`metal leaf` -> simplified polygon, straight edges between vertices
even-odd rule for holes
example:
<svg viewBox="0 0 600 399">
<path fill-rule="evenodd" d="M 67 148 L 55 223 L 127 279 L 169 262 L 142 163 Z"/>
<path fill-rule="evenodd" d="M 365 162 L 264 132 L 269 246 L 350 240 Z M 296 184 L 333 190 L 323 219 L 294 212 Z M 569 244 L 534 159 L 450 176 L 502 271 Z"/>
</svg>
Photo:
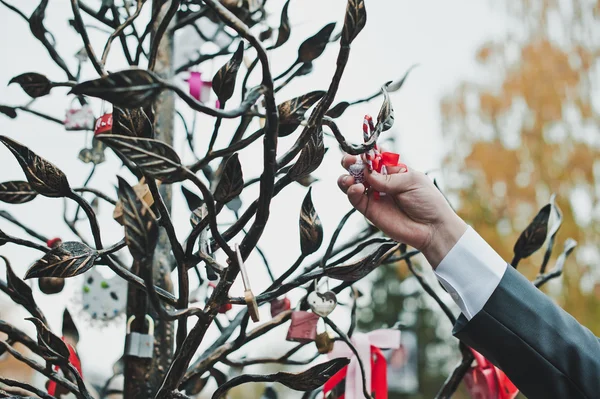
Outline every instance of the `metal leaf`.
<svg viewBox="0 0 600 399">
<path fill-rule="evenodd" d="M 151 113 L 151 109 L 137 108 L 133 108 L 129 109 L 117 107 L 113 107 L 113 119 L 112 134 L 133 137 L 143 137 L 148 138 L 153 137 L 154 128 L 153 125 L 153 116 Z"/>
<path fill-rule="evenodd" d="M 312 176 L 312 175 L 308 175 L 298 179 L 297 182 L 298 183 L 305 187 L 309 187 L 315 182 L 319 181 L 319 179 Z"/>
<path fill-rule="evenodd" d="M 402 78 L 398 80 L 394 81 L 393 81 L 388 85 L 387 86 L 387 91 L 390 93 L 398 91 L 403 85 L 405 82 L 409 74 L 417 65 L 412 65 L 406 72 Z"/>
<path fill-rule="evenodd" d="M 41 0 L 38 6 L 31 15 L 29 19 L 30 29 L 33 35 L 39 40 L 45 39 L 47 31 L 43 25 L 43 21 L 45 16 L 45 11 L 48 4 L 49 0 Z"/>
<path fill-rule="evenodd" d="M 206 385 L 208 381 L 209 377 L 204 377 L 200 374 L 196 374 L 181 384 L 179 388 L 184 391 L 186 395 L 196 395 L 200 393 Z"/>
<path fill-rule="evenodd" d="M 199 206 L 199 207 L 193 210 L 190 216 L 190 222 L 193 228 L 194 227 L 195 227 L 201 223 L 205 216 L 202 215 L 206 215 L 206 207 L 204 206 Z"/>
<path fill-rule="evenodd" d="M 181 181 L 185 179 L 185 175 L 181 169 L 181 160 L 173 148 L 160 140 L 146 138 L 132 137 L 113 135 L 98 135 L 97 139 L 103 142 L 140 168 L 144 174 L 166 183 L 171 183 Z"/>
<path fill-rule="evenodd" d="M 390 255 L 395 252 L 398 244 L 391 242 L 393 243 L 385 243 L 381 245 L 372 253 L 366 257 L 356 262 L 349 264 L 326 268 L 324 271 L 324 275 L 337 280 L 353 282 L 360 280 L 376 268 Z"/>
<path fill-rule="evenodd" d="M 79 333 L 77 328 L 68 310 L 66 307 L 63 313 L 62 332 L 62 336 L 72 341 L 74 346 L 79 342 Z"/>
<path fill-rule="evenodd" d="M 1 230 L 0 231 L 0 247 L 8 242 L 7 240 L 8 236 Z"/>
<path fill-rule="evenodd" d="M 14 119 L 17 117 L 17 113 L 15 108 L 13 107 L 6 106 L 0 105 L 0 113 L 2 113 L 9 117 L 9 118 Z"/>
<path fill-rule="evenodd" d="M 0 140 L 13 154 L 22 168 L 31 187 L 40 194 L 49 197 L 64 197 L 71 193 L 71 190 L 67 178 L 63 172 L 51 163 L 40 157 L 25 146 L 5 136 L 0 136 Z"/>
<path fill-rule="evenodd" d="M 224 204 L 236 197 L 242 192 L 244 185 L 243 174 L 237 153 L 234 153 L 227 161 L 219 181 L 216 186 L 214 193 L 214 198 L 216 201 Z"/>
<path fill-rule="evenodd" d="M 318 168 L 322 162 L 325 154 L 325 150 L 322 131 L 318 131 L 313 133 L 303 149 L 302 150 L 295 164 L 289 169 L 288 176 L 293 180 L 297 180 L 307 176 Z"/>
<path fill-rule="evenodd" d="M 152 103 L 165 87 L 161 79 L 150 71 L 136 68 L 112 73 L 105 77 L 81 83 L 77 85 L 71 90 L 70 94 L 82 95 L 86 95 L 103 99 L 119 107 L 128 108 L 134 108 L 143 107 Z"/>
<path fill-rule="evenodd" d="M 258 37 L 261 42 L 263 42 L 271 38 L 273 33 L 273 29 L 270 27 L 268 27 L 260 33 Z"/>
<path fill-rule="evenodd" d="M 388 92 L 387 87 L 391 82 L 387 82 L 387 83 L 383 85 L 381 89 L 384 97 L 384 101 L 379 112 L 377 119 L 377 124 L 376 128 L 382 131 L 388 130 L 393 126 L 394 122 L 394 112 Z"/>
<path fill-rule="evenodd" d="M 213 78 L 212 83 L 212 89 L 216 94 L 221 104 L 222 105 L 232 97 L 235 87 L 237 74 L 243 58 L 244 50 L 244 42 L 240 41 L 237 49 L 227 63 L 220 68 Z"/>
<path fill-rule="evenodd" d="M 43 22 L 45 17 L 45 13 L 49 0 L 41 0 L 37 8 L 32 13 L 29 18 L 29 26 L 32 33 L 45 47 L 51 57 L 58 66 L 70 75 L 67 65 L 57 52 L 55 48 L 56 43 L 50 42 L 47 37 L 51 35 L 44 26 Z"/>
<path fill-rule="evenodd" d="M 551 204 L 547 204 L 542 208 L 529 225 L 521 234 L 514 246 L 514 253 L 515 259 L 523 259 L 528 257 L 541 248 L 546 239 L 548 231 L 548 223 L 551 210 Z"/>
<path fill-rule="evenodd" d="M 12 268 L 8 259 L 1 255 L 0 256 L 4 261 L 6 265 L 6 279 L 8 288 L 13 292 L 11 299 L 16 303 L 23 306 L 28 309 L 35 306 L 35 301 L 32 294 L 32 291 L 29 285 L 19 278 L 14 272 Z"/>
<path fill-rule="evenodd" d="M 330 36 L 333 31 L 336 24 L 334 23 L 329 23 L 313 36 L 305 40 L 300 46 L 298 52 L 298 63 L 304 63 L 312 61 L 322 55 L 329 41 Z"/>
<path fill-rule="evenodd" d="M 547 264 L 551 256 L 555 241 L 556 235 L 562 224 L 562 213 L 559 207 L 556 203 L 556 196 L 557 195 L 553 194 L 550 200 L 550 204 L 555 213 L 556 217 L 552 226 L 548 234 L 549 238 L 545 254 L 540 269 L 540 273 L 542 274 L 545 272 Z"/>
<path fill-rule="evenodd" d="M 305 371 L 300 373 L 295 373 L 279 372 L 274 374 L 264 375 L 256 375 L 246 374 L 235 377 L 226 382 L 215 391 L 212 398 L 217 399 L 223 396 L 229 390 L 234 387 L 250 382 L 258 381 L 265 382 L 277 382 L 282 384 L 289 388 L 299 391 L 310 391 L 319 388 L 329 380 L 334 375 L 349 363 L 350 359 L 346 358 L 336 358 L 327 362 L 316 365 Z"/>
<path fill-rule="evenodd" d="M 123 224 L 125 228 L 125 241 L 133 258 L 137 260 L 142 260 L 152 256 L 158 240 L 158 227 L 156 217 L 148 205 L 137 195 L 132 187 L 122 178 L 118 176 L 119 186 L 119 200 L 123 205 Z"/>
<path fill-rule="evenodd" d="M 364 0 L 348 0 L 341 40 L 341 45 L 349 45 L 356 37 L 366 25 L 367 17 Z"/>
<path fill-rule="evenodd" d="M 335 374 L 349 363 L 349 359 L 343 358 L 337 358 L 314 366 L 307 370 L 298 374 L 281 372 L 276 374 L 274 380 L 292 389 L 300 391 L 306 391 L 315 389 L 321 386 Z"/>
<path fill-rule="evenodd" d="M 9 84 L 16 83 L 20 85 L 21 87 L 30 97 L 35 98 L 41 97 L 49 94 L 52 88 L 52 83 L 47 77 L 43 75 L 38 73 L 31 72 L 19 75 L 15 77 L 10 80 Z"/>
<path fill-rule="evenodd" d="M 554 268 L 550 271 L 544 274 L 540 274 L 533 282 L 536 287 L 540 287 L 547 282 L 552 279 L 559 277 L 563 273 L 564 265 L 567 259 L 572 252 L 576 247 L 578 245 L 576 241 L 568 237 L 564 244 L 563 252 L 559 256 L 556 261 Z"/>
<path fill-rule="evenodd" d="M 12 204 L 20 204 L 28 202 L 32 200 L 37 196 L 37 192 L 33 190 L 28 182 L 22 181 L 7 181 L 9 182 L 0 183 L 0 201 Z"/>
<path fill-rule="evenodd" d="M 331 118 L 335 118 L 333 119 L 340 117 L 346 110 L 350 105 L 350 103 L 346 101 L 342 101 L 331 108 L 327 111 L 326 116 L 328 116 Z"/>
<path fill-rule="evenodd" d="M 204 202 L 200 197 L 182 185 L 181 188 L 183 194 L 185 198 L 188 205 L 188 207 L 192 212 L 194 211 L 201 206 Z"/>
<path fill-rule="evenodd" d="M 296 77 L 308 75 L 309 74 L 313 72 L 314 66 L 312 62 L 306 62 L 308 63 L 303 63 L 300 68 L 299 67 L 295 73 Z"/>
<path fill-rule="evenodd" d="M 275 49 L 281 46 L 287 42 L 290 36 L 291 32 L 291 28 L 288 13 L 289 5 L 291 0 L 288 0 L 283 7 L 280 21 L 280 25 L 278 31 L 278 36 L 276 41 L 274 45 L 269 48 L 271 49 Z"/>
<path fill-rule="evenodd" d="M 76 276 L 86 272 L 93 267 L 95 261 L 99 255 L 97 251 L 80 242 L 65 242 L 53 249 L 32 265 L 25 275 L 25 279 L 41 277 L 56 277 L 67 278 Z"/>
<path fill-rule="evenodd" d="M 558 257 L 554 268 L 552 269 L 551 273 L 562 272 L 565 262 L 568 257 L 578 244 L 574 239 L 568 238 L 564 244 L 563 252 Z"/>
<path fill-rule="evenodd" d="M 323 229 L 320 218 L 314 207 L 311 193 L 313 188 L 309 188 L 308 192 L 305 197 L 302 204 L 299 221 L 301 247 L 301 251 L 304 256 L 310 255 L 319 249 L 323 240 Z"/>
<path fill-rule="evenodd" d="M 36 317 L 26 318 L 26 320 L 30 321 L 35 325 L 37 332 L 37 339 L 39 346 L 46 352 L 41 354 L 45 357 L 59 357 L 66 361 L 69 357 L 70 353 L 65 343 L 60 338 L 50 331 L 48 327 L 43 322 Z"/>
<path fill-rule="evenodd" d="M 286 101 L 278 105 L 279 121 L 279 137 L 285 137 L 294 132 L 303 121 L 305 113 L 318 101 L 325 95 L 325 91 L 313 91 Z"/>
</svg>

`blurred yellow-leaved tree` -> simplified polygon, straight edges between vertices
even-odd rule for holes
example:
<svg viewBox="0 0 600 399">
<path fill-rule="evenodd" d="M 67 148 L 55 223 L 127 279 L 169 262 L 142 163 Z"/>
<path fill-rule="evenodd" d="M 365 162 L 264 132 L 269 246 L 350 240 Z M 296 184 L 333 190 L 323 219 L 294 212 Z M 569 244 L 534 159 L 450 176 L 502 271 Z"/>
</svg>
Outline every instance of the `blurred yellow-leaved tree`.
<svg viewBox="0 0 600 399">
<path fill-rule="evenodd" d="M 574 237 L 580 244 L 575 256 L 568 261 L 563 279 L 559 279 L 548 288 L 562 306 L 596 333 L 600 333 L 600 253 L 600 74 L 600 53 L 600 2 L 587 0 L 511 0 L 494 4 L 498 17 L 504 19 L 507 29 L 505 35 L 485 43 L 478 49 L 476 57 L 481 74 L 462 84 L 442 101 L 443 132 L 450 146 L 445 163 L 450 189 L 460 205 L 459 213 L 509 262 L 512 257 L 512 244 L 543 203 L 555 192 L 565 221 L 558 236 L 557 249 L 561 247 L 566 237 Z M 538 272 L 542 253 L 521 262 L 519 269 L 531 279 Z"/>
</svg>

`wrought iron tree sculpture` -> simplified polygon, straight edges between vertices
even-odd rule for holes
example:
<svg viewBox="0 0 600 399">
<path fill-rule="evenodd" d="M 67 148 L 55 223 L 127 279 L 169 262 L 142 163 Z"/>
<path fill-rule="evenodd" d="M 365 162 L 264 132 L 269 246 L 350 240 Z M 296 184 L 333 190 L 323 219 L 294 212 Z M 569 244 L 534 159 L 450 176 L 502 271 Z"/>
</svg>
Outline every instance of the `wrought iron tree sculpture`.
<svg viewBox="0 0 600 399">
<path fill-rule="evenodd" d="M 388 93 L 400 89 L 406 77 L 383 85 L 381 92 L 357 101 L 333 103 L 351 51 L 351 44 L 366 24 L 365 0 L 348 0 L 343 28 L 334 35 L 335 25 L 330 23 L 300 44 L 297 58 L 285 72 L 273 78 L 268 52 L 284 45 L 290 36 L 289 0 L 283 6 L 276 39 L 270 41 L 271 28 L 256 36 L 250 28 L 267 18 L 262 0 L 152 0 L 150 18 L 140 34 L 138 19 L 147 1 L 102 1 L 99 11 L 80 0 L 72 0 L 72 23 L 86 49 L 78 56 L 89 59 L 100 78 L 82 83 L 57 52 L 53 36 L 43 26 L 48 0 L 42 0 L 29 17 L 5 0 L 0 2 L 29 23 L 30 29 L 68 79 L 57 83 L 38 73 L 25 73 L 12 79 L 33 99 L 49 94 L 54 87 L 67 86 L 83 107 L 91 96 L 112 104 L 112 114 L 101 117 L 96 123 L 93 148 L 79 155 L 86 162 L 101 163 L 105 147 L 109 147 L 140 182 L 133 187 L 118 177 L 118 199 L 89 186 L 72 188 L 66 174 L 25 146 L 3 135 L 0 140 L 18 160 L 27 180 L 0 183 L 0 200 L 13 205 L 29 202 L 39 195 L 74 201 L 77 206 L 76 217 L 64 220 L 81 241 L 51 242 L 3 210 L 0 216 L 24 228 L 32 240 L 0 233 L 0 245 L 8 243 L 30 247 L 44 254 L 24 275 L 46 285 L 46 291 L 60 290 L 63 280 L 105 265 L 127 283 L 128 356 L 123 357 L 124 398 L 181 398 L 198 394 L 212 377 L 219 385 L 212 398 L 222 397 L 230 388 L 249 382 L 277 382 L 313 397 L 326 380 L 349 363 L 347 359 L 332 359 L 297 374 L 243 375 L 229 379 L 215 368 L 215 364 L 244 365 L 263 363 L 310 364 L 319 354 L 305 360 L 289 359 L 307 343 L 303 341 L 280 357 L 233 361 L 227 356 L 293 318 L 294 311 L 282 296 L 293 290 L 303 290 L 307 294 L 298 305 L 299 311 L 310 308 L 307 300 L 321 277 L 341 281 L 321 298 L 344 291 L 384 262 L 410 261 L 418 252 L 384 237 L 370 225 L 348 242 L 336 242 L 353 210 L 341 220 L 321 260 L 307 265 L 303 261 L 321 247 L 324 234 L 309 191 L 300 211 L 301 256 L 263 292 L 254 297 L 242 262 L 257 248 L 267 222 L 272 198 L 294 182 L 310 185 L 310 174 L 318 168 L 324 156 L 323 127 L 331 131 L 344 151 L 357 156 L 375 147 L 380 133 L 393 125 L 393 112 Z M 47 377 L 55 387 L 47 393 L 25 383 L 1 378 L 0 397 L 14 397 L 24 391 L 48 399 L 69 391 L 79 398 L 93 397 L 81 376 L 73 348 L 79 336 L 67 312 L 63 329 L 63 339 L 51 331 L 32 294 L 31 288 L 12 271 L 8 258 L 2 257 L 7 267 L 6 281 L 0 281 L 0 289 L 29 312 L 37 330 L 37 341 L 7 322 L 0 322 L 0 332 L 7 335 L 0 348 Z M 196 112 L 215 117 L 214 129 L 205 155 L 186 166 L 172 146 L 176 114 L 175 95 Z M 327 45 L 340 42 L 336 67 L 328 91 L 311 91 L 278 104 L 274 95 L 295 78 L 312 72 L 312 62 L 322 54 Z M 384 100 L 372 136 L 362 144 L 349 144 L 334 121 L 350 106 L 382 96 Z M 231 56 L 212 78 L 212 88 L 219 101 L 215 108 L 203 101 L 196 88 L 187 92 L 171 78 L 196 65 L 223 55 Z M 172 62 L 174 31 L 191 27 L 208 42 L 222 35 L 218 52 L 201 54 L 176 69 Z M 172 186 L 184 182 L 196 187 L 196 193 L 181 186 L 191 211 L 192 230 L 184 242 L 177 237 L 170 214 Z M 103 242 L 96 212 L 84 194 L 93 202 L 105 201 L 115 206 L 115 219 L 124 226 L 124 237 L 109 244 Z M 237 154 L 259 139 L 264 142 L 261 177 L 245 181 Z M 81 13 L 94 18 L 111 30 L 101 55 L 92 45 Z M 202 307 L 191 305 L 189 273 L 195 271 L 200 285 L 214 288 Z M 107 73 L 107 59 L 117 38 L 131 69 Z M 223 119 L 236 119 L 239 123 L 226 148 L 214 149 Z M 61 120 L 32 110 L 29 106 L 0 105 L 0 112 L 13 119 L 24 111 L 61 124 Z M 344 332 L 322 312 L 321 316 L 341 340 L 353 348 L 350 338 L 354 330 L 356 306 L 354 302 L 350 331 Z M 258 197 L 240 213 L 239 195 L 252 184 L 260 184 Z M 195 354 L 213 322 L 222 333 L 199 357 Z M 249 319 L 258 320 L 257 307 L 270 303 L 273 317 L 249 331 Z M 233 304 L 248 306 L 224 326 L 215 316 Z M 87 217 L 94 242 L 88 244 L 75 225 L 81 211 Z M 469 363 L 467 356 L 444 389 L 454 391 Z M 236 215 L 236 222 L 223 231 L 216 219 L 227 208 Z M 229 289 L 241 272 L 246 290 L 244 297 L 230 297 Z M 534 229 L 525 235 L 521 259 L 533 249 L 531 236 L 538 240 L 541 233 Z M 294 146 L 278 155 L 277 138 L 296 135 Z M 196 23 L 206 19 L 216 26 L 214 37 L 207 37 Z M 12 348 L 18 342 L 43 359 L 43 364 Z M 249 75 L 258 67 L 263 79 L 257 87 L 248 87 Z M 244 53 L 251 49 L 255 52 L 241 77 Z M 239 105 L 229 108 L 236 86 L 241 87 Z M 128 266 L 116 254 L 127 249 L 133 260 Z M 195 151 L 193 130 L 186 129 L 190 151 Z M 261 127 L 251 134 L 245 133 L 257 118 Z M 230 241 L 242 232 L 241 245 L 232 248 Z M 146 331 L 146 319 L 154 323 L 153 339 Z M 176 275 L 177 293 L 172 292 L 171 274 Z M 366 250 L 368 255 L 358 260 L 351 259 Z M 109 392 L 102 389 L 97 395 L 104 398 Z M 422 281 L 431 295 L 438 296 Z"/>
</svg>

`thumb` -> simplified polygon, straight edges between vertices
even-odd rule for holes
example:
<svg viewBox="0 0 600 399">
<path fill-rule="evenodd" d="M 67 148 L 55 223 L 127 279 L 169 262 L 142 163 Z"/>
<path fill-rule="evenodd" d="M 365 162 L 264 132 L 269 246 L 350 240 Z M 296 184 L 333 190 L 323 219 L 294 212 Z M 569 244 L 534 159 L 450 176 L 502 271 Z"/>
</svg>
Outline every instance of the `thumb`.
<svg viewBox="0 0 600 399">
<path fill-rule="evenodd" d="M 416 181 L 416 175 L 414 171 L 409 171 L 402 173 L 396 173 L 383 175 L 375 171 L 365 173 L 365 177 L 366 181 L 371 187 L 377 191 L 394 195 L 396 194 L 400 194 L 409 190 Z"/>
<path fill-rule="evenodd" d="M 368 196 L 365 195 L 365 186 L 361 183 L 352 185 L 348 188 L 347 193 L 348 199 L 354 208 L 364 215 L 366 213 L 368 204 Z"/>
</svg>

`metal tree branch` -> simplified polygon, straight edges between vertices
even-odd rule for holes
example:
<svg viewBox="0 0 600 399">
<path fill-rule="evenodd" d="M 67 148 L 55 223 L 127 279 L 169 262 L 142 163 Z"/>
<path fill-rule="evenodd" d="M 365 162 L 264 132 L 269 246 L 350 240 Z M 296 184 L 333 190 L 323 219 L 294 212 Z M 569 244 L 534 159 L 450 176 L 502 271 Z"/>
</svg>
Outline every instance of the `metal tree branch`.
<svg viewBox="0 0 600 399">
<path fill-rule="evenodd" d="M 121 36 L 121 34 L 128 26 L 132 25 L 135 20 L 139 15 L 146 0 L 137 0 L 136 5 L 136 9 L 134 13 L 122 24 L 118 26 L 108 38 L 103 51 L 100 61 L 102 65 L 105 65 L 111 48 L 112 43 L 116 37 Z M 124 46 L 126 45 L 124 42 Z"/>
<path fill-rule="evenodd" d="M 106 73 L 104 69 L 104 65 L 98 60 L 96 56 L 92 46 L 85 26 L 80 12 L 79 4 L 79 0 L 71 0 L 72 7 L 75 24 L 75 29 L 77 30 L 81 37 L 88 56 L 97 73 L 102 76 L 106 76 Z M 75 78 L 71 79 L 75 81 Z"/>
<path fill-rule="evenodd" d="M 353 301 L 337 305 L 350 308 L 350 324 L 347 334 L 328 318 L 326 322 L 356 354 L 351 339 L 357 324 L 357 292 L 352 285 L 383 263 L 405 261 L 428 295 L 432 296 L 453 323 L 454 317 L 410 260 L 419 253 L 379 235 L 371 225 L 342 243 L 339 239 L 355 209 L 344 214 L 329 241 L 323 256 L 305 266 L 309 251 L 301 241 L 302 254 L 274 279 L 261 238 L 269 217 L 272 199 L 296 180 L 303 185 L 322 159 L 318 157 L 302 172 L 293 174 L 303 163 L 304 149 L 311 145 L 322 146 L 323 126 L 327 126 L 344 151 L 357 155 L 372 149 L 383 128 L 379 127 L 368 142 L 356 145 L 348 142 L 334 121 L 350 106 L 372 100 L 382 93 L 332 106 L 349 59 L 351 42 L 366 23 L 362 1 L 349 0 L 345 22 L 342 31 L 331 38 L 332 24 L 326 26 L 327 37 L 313 49 L 304 41 L 302 53 L 275 88 L 267 52 L 284 44 L 291 33 L 285 3 L 277 43 L 265 49 L 249 28 L 267 22 L 263 2 L 252 12 L 248 3 L 207 0 L 197 9 L 198 2 L 155 0 L 141 37 L 136 30 L 145 0 L 117 4 L 107 0 L 98 12 L 80 0 L 71 0 L 75 26 L 97 73 L 102 75 L 114 41 L 119 37 L 126 62 L 135 66 L 148 51 L 148 70 L 135 68 L 84 84 L 91 90 L 84 95 L 96 95 L 120 107 L 125 115 L 101 141 L 135 139 L 136 154 L 116 153 L 123 164 L 138 180 L 145 176 L 154 203 L 150 206 L 152 231 L 158 234 L 157 248 L 136 259 L 129 269 L 114 254 L 130 243 L 126 225 L 126 239 L 104 248 L 97 215 L 81 193 L 90 193 L 116 207 L 117 200 L 87 184 L 65 195 L 78 205 L 72 221 L 65 215 L 65 222 L 84 244 L 88 231 L 78 231 L 79 209 L 83 209 L 89 223 L 96 266 L 105 264 L 128 283 L 127 316 L 134 316 L 132 331 L 143 331 L 146 313 L 156 322 L 154 359 L 148 362 L 132 356 L 125 356 L 125 388 L 116 392 L 126 397 L 184 398 L 185 384 L 208 373 L 220 386 L 217 396 L 232 386 L 254 381 L 277 381 L 278 375 L 245 375 L 240 378 L 229 378 L 214 365 L 242 367 L 257 364 L 305 365 L 318 358 L 318 353 L 298 360 L 294 356 L 305 344 L 297 345 L 282 355 L 235 358 L 235 352 L 290 320 L 290 309 L 251 329 L 249 308 L 227 314 L 225 305 L 247 305 L 246 297 L 231 297 L 229 292 L 240 271 L 238 261 L 229 243 L 240 236 L 243 260 L 256 250 L 262 258 L 273 283 L 255 297 L 259 307 L 289 292 L 305 293 L 295 309 L 308 310 L 307 296 L 315 290 L 315 280 L 327 276 L 341 281 L 330 290 L 337 294 L 350 287 Z M 246 43 L 258 53 L 241 78 L 242 101 L 236 108 L 225 110 L 225 97 L 215 90 L 222 106 L 213 108 L 209 101 L 199 101 L 172 79 L 174 75 L 219 56 L 229 54 L 233 43 Z M 311 73 L 313 61 L 330 43 L 340 40 L 337 65 L 327 92 L 311 92 L 294 100 L 320 95 L 313 103 L 275 103 L 275 94 L 293 80 Z M 80 398 L 89 398 L 81 377 L 63 357 L 57 361 L 66 378 L 17 352 L 11 345 L 19 342 L 36 354 L 47 355 L 44 346 L 0 320 L 0 331 L 9 335 L 0 348 L 66 388 Z M 183 123 L 189 147 L 193 153 L 195 128 L 188 127 L 183 113 L 175 109 L 175 95 L 191 110 L 216 118 L 204 158 L 198 158 L 186 168 L 174 148 L 174 117 L 177 112 Z M 194 27 L 202 41 L 215 40 L 200 26 L 205 20 L 216 24 L 216 31 L 229 36 L 213 54 L 202 54 L 175 69 L 172 64 L 173 33 L 184 27 Z M 194 226 L 184 243 L 179 241 L 171 214 L 172 182 L 195 185 L 200 194 L 186 193 Z M 4 0 L 0 2 L 25 20 L 59 66 L 64 68 L 70 80 L 50 87 L 76 85 L 63 60 L 58 55 L 43 21 L 48 0 L 42 0 L 30 18 Z M 262 169 L 260 177 L 244 181 L 240 165 L 229 162 L 262 137 Z M 80 11 L 110 27 L 101 57 L 96 57 Z M 464 358 L 449 378 L 437 397 L 450 397 L 471 365 L 470 352 L 463 349 Z M 207 299 L 198 297 L 206 283 L 197 266 L 202 262 L 220 279 Z M 29 109 L 30 104 L 20 107 L 0 106 L 0 111 L 13 119 L 20 110 L 61 125 L 60 119 Z M 47 253 L 50 249 L 41 244 L 0 233 L 0 244 L 12 243 Z M 230 130 L 229 146 L 214 150 L 218 135 L 227 134 L 221 120 L 239 118 L 238 127 Z M 551 251 L 549 247 L 536 286 L 561 275 L 563 259 L 549 273 L 544 270 Z M 10 276 L 8 284 L 0 280 L 0 289 L 16 303 L 23 302 L 14 288 L 15 278 Z M 220 333 L 201 354 L 195 355 L 213 322 Z M 277 157 L 278 137 L 295 134 L 293 147 Z M 0 210 L 0 215 L 44 243 L 48 240 Z M 208 228 L 212 237 L 209 250 L 204 245 L 194 253 L 200 234 Z M 251 73 L 260 67 L 262 80 L 257 87 L 247 89 Z M 258 182 L 259 195 L 248 199 L 243 190 Z M 386 85 L 388 93 L 399 90 L 407 76 Z M 178 296 L 171 294 L 170 278 L 177 268 Z M 188 271 L 193 267 L 198 274 L 198 287 L 191 286 Z M 266 123 L 263 128 L 246 133 L 257 117 Z M 242 213 L 230 200 L 242 196 L 245 208 Z M 134 58 L 129 52 L 127 40 L 136 39 Z M 290 109 L 299 106 L 306 112 L 315 104 L 311 113 L 290 113 Z M 217 191 L 222 181 L 228 186 L 230 196 Z M 304 127 L 297 132 L 288 131 L 290 121 Z M 204 304 L 190 306 L 190 292 L 195 289 L 195 300 Z M 44 316 L 30 305 L 27 310 L 41 320 Z M 223 223 L 229 211 L 235 215 L 234 223 Z M 198 317 L 188 333 L 187 317 Z M 229 258 L 226 267 L 220 258 L 219 248 Z M 40 397 L 51 397 L 42 391 L 28 391 Z M 136 121 L 136 111 L 145 115 L 145 121 Z M 322 233 L 314 252 L 323 244 Z M 231 78 L 235 87 L 238 69 Z M 369 255 L 356 260 L 365 249 Z M 160 188 L 154 179 L 163 179 Z M 177 319 L 176 335 L 172 324 Z M 195 174 L 201 170 L 206 179 Z M 108 394 L 108 382 L 102 392 Z"/>
<path fill-rule="evenodd" d="M 79 387 L 58 374 L 59 373 L 53 371 L 35 361 L 24 356 L 6 343 L 0 340 L 0 349 L 2 347 L 8 352 L 17 360 L 23 363 L 47 377 L 51 380 L 56 382 L 74 394 L 77 398 L 84 399 L 92 399 L 92 397 L 80 391 Z"/>
<path fill-rule="evenodd" d="M 14 380 L 6 378 L 0 377 L 0 383 L 9 386 L 20 388 L 30 392 L 38 396 L 43 399 L 56 399 L 55 397 L 43 391 L 28 384 Z"/>
</svg>

